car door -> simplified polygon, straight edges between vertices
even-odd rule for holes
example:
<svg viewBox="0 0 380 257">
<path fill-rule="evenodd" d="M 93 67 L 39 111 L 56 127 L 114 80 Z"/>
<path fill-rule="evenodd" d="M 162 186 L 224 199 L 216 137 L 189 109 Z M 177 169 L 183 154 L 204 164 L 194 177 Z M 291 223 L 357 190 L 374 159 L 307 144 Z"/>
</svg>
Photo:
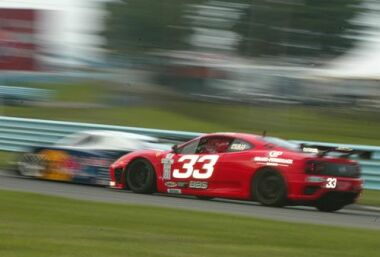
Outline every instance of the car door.
<svg viewBox="0 0 380 257">
<path fill-rule="evenodd" d="M 205 195 L 210 192 L 217 186 L 213 183 L 215 175 L 221 168 L 219 160 L 224 151 L 229 147 L 230 138 L 218 136 L 211 136 L 207 137 L 203 137 L 179 148 L 171 155 L 172 161 L 170 176 L 164 176 L 165 184 L 168 193 L 174 193 L 198 195 Z"/>
<path fill-rule="evenodd" d="M 252 150 L 255 146 L 251 143 L 242 139 L 237 138 L 233 138 L 227 150 L 220 154 L 220 157 L 218 161 L 220 166 L 218 171 L 213 178 L 214 182 L 217 186 L 212 193 L 215 195 L 231 198 L 245 199 L 250 196 L 250 188 L 252 176 L 254 169 L 254 161 L 253 163 L 254 154 Z"/>
</svg>

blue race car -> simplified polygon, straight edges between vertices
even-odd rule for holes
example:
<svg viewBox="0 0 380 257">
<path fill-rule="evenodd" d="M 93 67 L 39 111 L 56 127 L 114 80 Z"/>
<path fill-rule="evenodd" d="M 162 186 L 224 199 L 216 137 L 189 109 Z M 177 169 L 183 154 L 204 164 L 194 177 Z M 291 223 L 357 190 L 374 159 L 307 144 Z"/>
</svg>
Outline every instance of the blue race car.
<svg viewBox="0 0 380 257">
<path fill-rule="evenodd" d="M 17 163 L 17 170 L 20 175 L 30 177 L 52 180 L 65 181 L 89 184 L 102 185 L 109 185 L 109 165 L 121 156 L 125 154 L 136 150 L 147 149 L 166 150 L 170 149 L 171 145 L 160 142 L 157 138 L 138 134 L 114 131 L 95 130 L 78 132 L 63 138 L 52 145 L 40 147 L 35 147 L 21 156 Z"/>
</svg>

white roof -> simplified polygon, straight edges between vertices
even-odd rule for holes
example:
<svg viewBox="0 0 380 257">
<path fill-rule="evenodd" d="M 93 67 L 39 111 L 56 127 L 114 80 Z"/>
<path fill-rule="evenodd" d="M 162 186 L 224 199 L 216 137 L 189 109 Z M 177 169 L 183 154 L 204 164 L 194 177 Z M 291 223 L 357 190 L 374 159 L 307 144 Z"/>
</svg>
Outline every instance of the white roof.
<svg viewBox="0 0 380 257">
<path fill-rule="evenodd" d="M 148 149 L 165 150 L 170 149 L 170 145 L 160 144 L 158 138 L 149 136 L 132 133 L 116 131 L 98 130 L 89 130 L 85 131 L 80 131 L 69 135 L 59 140 L 55 144 L 56 146 L 86 150 L 131 150 Z"/>
</svg>

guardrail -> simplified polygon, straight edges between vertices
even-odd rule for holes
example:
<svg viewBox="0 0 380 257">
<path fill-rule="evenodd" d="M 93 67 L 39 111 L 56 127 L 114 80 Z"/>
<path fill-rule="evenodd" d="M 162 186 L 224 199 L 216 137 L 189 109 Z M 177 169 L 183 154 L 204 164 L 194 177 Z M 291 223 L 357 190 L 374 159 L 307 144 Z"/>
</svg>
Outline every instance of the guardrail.
<svg viewBox="0 0 380 257">
<path fill-rule="evenodd" d="M 200 133 L 153 129 L 119 126 L 104 125 L 98 124 L 69 122 L 32 119 L 18 118 L 12 117 L 0 116 L 0 150 L 7 151 L 23 152 L 34 146 L 45 145 L 54 143 L 59 139 L 69 134 L 84 130 L 107 130 L 128 132 L 147 135 L 165 139 L 168 139 L 178 141 L 185 141 L 200 135 Z"/>
<path fill-rule="evenodd" d="M 21 152 L 26 151 L 31 147 L 35 146 L 52 144 L 59 139 L 69 134 L 83 130 L 108 130 L 129 132 L 134 133 L 152 136 L 164 139 L 168 139 L 178 141 L 185 141 L 201 135 L 201 133 L 177 131 L 131 127 L 106 125 L 86 123 L 67 122 L 35 119 L 29 119 L 12 117 L 0 116 L 0 150 L 7 151 Z M 324 142 L 302 141 L 292 141 L 294 142 L 315 145 L 335 147 L 339 146 L 358 150 L 370 152 L 369 159 L 359 161 L 362 167 L 362 176 L 365 182 L 364 188 L 380 190 L 380 147 L 363 145 L 337 144 Z"/>
</svg>

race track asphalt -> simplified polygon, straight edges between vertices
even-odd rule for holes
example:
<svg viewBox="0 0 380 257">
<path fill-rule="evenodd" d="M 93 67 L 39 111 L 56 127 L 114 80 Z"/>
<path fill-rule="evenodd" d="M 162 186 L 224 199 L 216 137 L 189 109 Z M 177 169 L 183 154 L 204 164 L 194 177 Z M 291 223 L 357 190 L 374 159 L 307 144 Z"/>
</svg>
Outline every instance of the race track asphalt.
<svg viewBox="0 0 380 257">
<path fill-rule="evenodd" d="M 330 225 L 345 227 L 355 227 L 375 229 L 380 229 L 380 212 L 373 210 L 349 207 L 334 213 L 326 213 L 320 212 L 311 207 L 295 207 L 277 208 L 265 207 L 253 202 L 249 202 L 219 199 L 209 200 L 199 200 L 192 197 L 176 196 L 158 194 L 152 195 L 142 195 L 122 190 L 114 190 L 100 187 L 65 183 L 61 182 L 45 181 L 20 177 L 11 172 L 0 172 L 0 189 L 2 189 L 25 192 L 30 192 L 83 200 L 87 200 L 123 204 L 127 204 L 164 207 L 202 211 L 231 214 L 276 220 L 303 223 Z"/>
</svg>

